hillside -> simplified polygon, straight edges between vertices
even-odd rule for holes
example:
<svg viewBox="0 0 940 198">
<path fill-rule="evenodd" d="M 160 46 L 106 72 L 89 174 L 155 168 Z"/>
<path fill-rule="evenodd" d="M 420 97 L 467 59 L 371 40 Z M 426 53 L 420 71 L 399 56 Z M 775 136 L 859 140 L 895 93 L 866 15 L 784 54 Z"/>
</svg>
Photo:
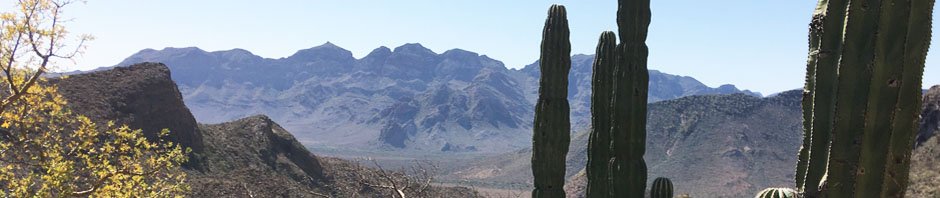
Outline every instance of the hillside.
<svg viewBox="0 0 940 198">
<path fill-rule="evenodd" d="M 649 107 L 646 161 L 649 168 L 649 176 L 653 178 L 662 176 L 672 178 L 677 193 L 690 193 L 697 197 L 714 197 L 718 196 L 747 197 L 767 186 L 791 186 L 801 134 L 799 116 L 801 95 L 799 91 L 789 91 L 770 98 L 759 98 L 742 94 L 692 96 L 652 103 Z M 507 183 L 528 183 L 532 177 L 529 170 L 530 150 L 525 149 L 500 156 L 469 160 L 463 168 L 459 168 L 448 175 L 449 179 Z M 587 130 L 573 135 L 567 163 L 569 177 L 575 176 L 583 169 L 586 159 Z M 567 188 L 577 188 L 577 182 Z M 568 181 L 579 181 L 577 177 Z"/>
<path fill-rule="evenodd" d="M 915 147 L 918 147 L 940 131 L 940 85 L 934 85 L 928 90 L 924 91 L 921 115 L 921 119 L 918 124 L 918 131 L 915 140 Z"/>
<path fill-rule="evenodd" d="M 907 197 L 940 197 L 940 163 L 940 138 L 934 135 L 940 132 L 940 85 L 935 85 L 925 92 L 921 114 L 921 119 L 918 125 L 919 129 L 915 143 L 916 147 L 911 156 L 911 164 L 910 175 L 911 183 L 907 192 Z"/>
<path fill-rule="evenodd" d="M 208 52 L 193 47 L 185 48 L 145 49 L 127 58 L 118 65 L 149 61 L 165 63 L 173 72 L 173 78 L 179 86 L 184 100 L 199 122 L 216 123 L 259 114 L 266 114 L 295 134 L 300 142 L 317 149 L 328 150 L 355 148 L 368 151 L 385 150 L 436 152 L 500 153 L 527 147 L 531 138 L 531 122 L 539 75 L 537 62 L 518 70 L 507 69 L 501 62 L 469 51 L 454 49 L 438 54 L 418 44 L 408 44 L 394 48 L 380 47 L 360 59 L 354 58 L 351 52 L 330 43 L 302 50 L 288 57 L 276 59 L 264 58 L 242 49 Z M 651 71 L 650 102 L 698 94 L 738 93 L 759 94 L 739 90 L 732 85 L 710 88 L 692 78 Z M 570 99 L 575 130 L 586 128 L 589 103 L 592 55 L 574 55 L 571 76 Z"/>
<path fill-rule="evenodd" d="M 188 182 L 192 188 L 190 195 L 194 197 L 245 197 L 259 195 L 263 197 L 320 197 L 326 195 L 337 197 L 384 197 L 385 192 L 362 184 L 370 182 L 381 183 L 381 178 L 368 174 L 376 169 L 363 167 L 356 163 L 340 159 L 319 157 L 311 153 L 286 130 L 266 116 L 259 115 L 219 124 L 198 124 L 183 102 L 181 95 L 172 79 L 169 68 L 159 63 L 143 63 L 125 67 L 117 67 L 109 70 L 73 75 L 63 79 L 51 79 L 51 83 L 59 86 L 59 92 L 68 100 L 70 108 L 76 113 L 86 115 L 100 124 L 114 119 L 116 124 L 126 124 L 132 128 L 140 128 L 148 138 L 163 128 L 170 128 L 169 140 L 193 148 L 190 162 L 184 165 Z M 428 193 L 445 193 L 459 197 L 477 197 L 476 193 L 466 188 L 458 187 L 430 187 Z"/>
</svg>

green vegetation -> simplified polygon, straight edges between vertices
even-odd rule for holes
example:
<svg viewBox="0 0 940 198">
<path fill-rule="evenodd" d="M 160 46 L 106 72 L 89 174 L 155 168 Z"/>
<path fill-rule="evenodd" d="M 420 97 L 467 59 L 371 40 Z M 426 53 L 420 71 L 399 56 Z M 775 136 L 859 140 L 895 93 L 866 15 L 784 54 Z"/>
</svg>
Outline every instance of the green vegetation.
<svg viewBox="0 0 940 198">
<path fill-rule="evenodd" d="M 911 151 L 920 107 L 921 82 L 925 58 L 930 39 L 930 25 L 933 0 L 891 0 L 887 1 L 859 0 L 849 2 L 842 0 L 820 0 L 810 28 L 810 49 L 803 103 L 804 119 L 804 140 L 797 165 L 796 186 L 808 197 L 816 197 L 824 194 L 828 197 L 903 197 L 906 188 Z"/>
<path fill-rule="evenodd" d="M 565 7 L 555 4 L 550 7 L 544 27 L 540 61 L 541 75 L 539 82 L 539 96 L 536 106 L 533 126 L 532 167 L 534 178 L 534 188 L 531 197 L 548 198 L 559 198 L 566 197 L 563 188 L 565 180 L 565 159 L 570 141 L 570 125 L 569 108 L 567 99 L 568 73 L 571 66 L 569 32 Z"/>
<path fill-rule="evenodd" d="M 649 75 L 647 67 L 648 48 L 645 43 L 650 19 L 649 1 L 630 1 L 620 0 L 618 4 L 617 22 L 619 29 L 620 42 L 617 46 L 617 61 L 613 70 L 613 90 L 611 102 L 611 125 L 610 134 L 611 140 L 609 173 L 610 197 L 642 197 L 646 190 L 647 168 L 644 158 L 646 138 L 646 127 Z"/>
<path fill-rule="evenodd" d="M 587 147 L 588 151 L 588 158 L 586 172 L 588 181 L 586 192 L 587 197 L 596 198 L 608 197 L 610 192 L 609 176 L 608 172 L 610 167 L 609 164 L 611 139 L 610 134 L 611 116 L 610 107 L 613 90 L 613 69 L 616 64 L 617 55 L 616 51 L 617 39 L 615 33 L 611 31 L 606 31 L 601 34 L 599 39 L 593 66 L 591 109 L 592 126 Z"/>
<path fill-rule="evenodd" d="M 668 178 L 660 177 L 655 179 L 650 189 L 650 198 L 672 198 L 673 196 L 673 186 L 672 182 Z"/>
<path fill-rule="evenodd" d="M 188 150 L 175 143 L 164 141 L 170 132 L 165 129 L 149 139 L 142 131 L 125 126 L 117 126 L 113 122 L 97 123 L 85 116 L 73 113 L 64 97 L 59 94 L 57 86 L 50 84 L 43 74 L 47 72 L 54 57 L 68 59 L 76 54 L 58 54 L 65 45 L 60 41 L 65 39 L 68 33 L 62 25 L 65 20 L 61 16 L 63 9 L 71 1 L 45 0 L 22 0 L 15 3 L 16 12 L 4 13 L 0 16 L 0 85 L 3 89 L 0 94 L 0 161 L 0 197 L 180 197 L 190 189 L 185 182 L 186 175 L 179 166 L 188 160 Z M 81 42 L 91 38 L 84 36 Z"/>
<path fill-rule="evenodd" d="M 794 198 L 798 197 L 798 193 L 794 190 L 787 188 L 769 188 L 760 192 L 755 198 Z"/>
</svg>

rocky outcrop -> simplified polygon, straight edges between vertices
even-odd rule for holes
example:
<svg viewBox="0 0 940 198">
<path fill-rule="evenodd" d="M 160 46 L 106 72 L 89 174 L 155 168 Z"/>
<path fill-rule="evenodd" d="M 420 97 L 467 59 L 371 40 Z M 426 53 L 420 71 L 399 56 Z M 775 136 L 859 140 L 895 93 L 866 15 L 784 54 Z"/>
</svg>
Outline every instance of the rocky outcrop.
<svg viewBox="0 0 940 198">
<path fill-rule="evenodd" d="M 203 125 L 199 128 L 205 133 L 207 148 L 205 154 L 208 158 L 208 172 L 222 172 L 249 167 L 274 173 L 284 174 L 297 181 L 305 181 L 309 179 L 321 182 L 324 178 L 323 168 L 318 158 L 310 152 L 302 145 L 286 130 L 266 116 L 262 115 L 257 115 L 225 123 L 207 125 Z"/>
<path fill-rule="evenodd" d="M 930 138 L 936 135 L 940 130 L 940 85 L 935 85 L 925 92 L 923 98 L 923 102 L 921 114 L 921 119 L 918 124 L 918 130 L 915 141 L 915 148 L 920 146 Z"/>
<path fill-rule="evenodd" d="M 168 140 L 190 148 L 195 152 L 201 152 L 204 148 L 202 135 L 198 132 L 196 120 L 185 105 L 181 94 L 171 77 L 169 68 L 160 63 L 151 63 L 147 62 L 124 67 L 118 67 L 108 70 L 68 76 L 68 78 L 53 78 L 49 82 L 59 86 L 59 92 L 68 102 L 70 107 L 75 113 L 83 115 L 102 125 L 108 121 L 114 121 L 118 125 L 126 125 L 135 129 L 142 129 L 146 137 L 153 139 L 163 129 L 170 129 Z"/>
</svg>

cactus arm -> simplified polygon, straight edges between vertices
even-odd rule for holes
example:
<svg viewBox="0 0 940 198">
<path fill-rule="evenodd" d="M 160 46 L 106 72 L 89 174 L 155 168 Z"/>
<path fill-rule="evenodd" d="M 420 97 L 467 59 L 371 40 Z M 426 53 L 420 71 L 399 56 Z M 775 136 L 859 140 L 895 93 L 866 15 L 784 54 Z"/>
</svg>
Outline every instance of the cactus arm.
<svg viewBox="0 0 940 198">
<path fill-rule="evenodd" d="M 813 19 L 809 26 L 809 51 L 807 61 L 807 71 L 801 106 L 803 115 L 803 133 L 802 144 L 798 156 L 798 161 L 795 180 L 797 189 L 802 190 L 809 162 L 809 153 L 811 146 L 811 140 L 813 116 L 813 104 L 816 76 L 816 66 L 817 56 L 819 52 L 820 39 L 822 31 L 822 18 L 825 13 L 827 5 L 826 1 L 821 1 L 814 12 Z"/>
<path fill-rule="evenodd" d="M 568 25 L 564 6 L 555 4 L 550 7 L 544 27 L 540 61 L 541 74 L 538 100 L 536 106 L 533 127 L 532 168 L 534 179 L 534 188 L 531 197 L 548 198 L 565 198 L 563 187 L 565 179 L 565 159 L 570 141 L 570 128 L 569 105 L 567 99 L 568 73 L 570 69 L 570 46 Z"/>
<path fill-rule="evenodd" d="M 609 152 L 611 141 L 610 135 L 611 114 L 610 109 L 613 81 L 613 69 L 617 59 L 616 47 L 617 39 L 615 33 L 611 31 L 605 31 L 600 36 L 593 65 L 591 109 L 592 119 L 592 130 L 589 137 L 588 149 L 587 153 L 588 157 L 586 173 L 588 180 L 586 192 L 586 197 L 592 198 L 609 197 L 609 183 L 608 176 L 610 152 Z"/>
<path fill-rule="evenodd" d="M 868 99 L 868 106 L 866 111 L 864 128 L 862 132 L 858 166 L 855 183 L 856 197 L 869 197 L 873 198 L 880 197 L 884 175 L 885 162 L 889 148 L 884 143 L 891 138 L 892 124 L 890 120 L 894 119 L 895 108 L 897 104 L 899 89 L 902 82 L 902 65 L 904 65 L 905 38 L 908 29 L 908 25 L 910 0 L 883 0 L 877 27 L 877 37 L 874 43 L 874 57 Z"/>
<path fill-rule="evenodd" d="M 845 16 L 846 0 L 820 0 L 818 8 L 825 11 L 823 16 L 818 16 L 821 20 L 823 30 L 820 36 L 819 51 L 816 55 L 815 87 L 813 94 L 812 129 L 809 155 L 803 190 L 808 194 L 816 194 L 821 180 L 826 171 L 828 164 L 830 142 L 834 113 L 835 94 L 837 90 L 836 84 L 838 63 L 842 54 L 842 45 Z"/>
<path fill-rule="evenodd" d="M 860 145 L 862 132 L 865 124 L 865 111 L 867 106 L 869 89 L 871 81 L 871 68 L 874 58 L 874 47 L 881 5 L 879 0 L 853 0 L 849 7 L 846 21 L 843 52 L 839 66 L 839 72 L 836 108 L 838 112 L 836 115 L 831 139 L 827 190 L 826 197 L 853 197 L 855 192 L 854 183 L 858 169 Z"/>
<path fill-rule="evenodd" d="M 922 103 L 921 90 L 925 59 L 931 39 L 932 16 L 935 0 L 911 0 L 909 21 L 904 49 L 903 76 L 901 80 L 897 106 L 894 114 L 892 134 L 890 138 L 890 145 L 885 168 L 881 197 L 903 197 L 909 181 L 908 174 L 910 163 L 911 151 L 913 147 L 913 138 L 916 133 L 917 122 Z"/>
</svg>

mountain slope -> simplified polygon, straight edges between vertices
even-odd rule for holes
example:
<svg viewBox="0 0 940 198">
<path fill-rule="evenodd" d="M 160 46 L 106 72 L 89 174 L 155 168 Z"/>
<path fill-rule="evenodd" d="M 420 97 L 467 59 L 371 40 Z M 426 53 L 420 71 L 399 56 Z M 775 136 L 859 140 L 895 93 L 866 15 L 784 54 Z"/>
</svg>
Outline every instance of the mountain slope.
<svg viewBox="0 0 940 198">
<path fill-rule="evenodd" d="M 911 155 L 910 184 L 906 196 L 911 197 L 940 197 L 940 169 L 937 167 L 940 162 L 940 139 L 936 135 L 940 130 L 940 85 L 935 85 L 925 92 L 921 114 L 921 120 L 919 120 L 917 137 L 915 143 L 915 148 Z"/>
<path fill-rule="evenodd" d="M 537 90 L 538 70 L 537 63 L 518 70 L 509 70 L 501 62 L 472 52 L 455 49 L 438 54 L 418 44 L 408 44 L 391 49 L 384 47 L 377 48 L 361 59 L 354 58 L 351 52 L 330 43 L 302 50 L 286 58 L 275 59 L 263 58 L 241 49 L 208 52 L 195 48 L 168 48 L 161 50 L 143 50 L 125 59 L 119 66 L 145 61 L 163 62 L 169 67 L 186 103 L 199 122 L 216 123 L 257 114 L 268 115 L 287 129 L 294 132 L 300 142 L 318 148 L 357 148 L 365 150 L 402 150 L 420 151 L 498 153 L 527 147 L 531 138 L 531 119 Z M 651 71 L 651 102 L 695 94 L 752 93 L 729 86 L 710 88 L 692 78 L 676 76 Z M 590 81 L 592 56 L 576 54 L 573 58 L 570 93 L 574 130 L 584 128 L 589 112 Z"/>
<path fill-rule="evenodd" d="M 690 193 L 695 196 L 710 197 L 720 196 L 743 197 L 751 196 L 760 189 L 771 186 L 792 186 L 793 172 L 800 140 L 800 91 L 789 91 L 770 98 L 758 98 L 742 94 L 691 96 L 649 104 L 647 147 L 645 158 L 649 168 L 649 177 L 669 177 L 674 181 L 676 193 Z M 496 181 L 515 183 L 528 183 L 531 179 L 529 160 L 530 150 L 526 149 L 499 156 L 472 160 L 449 175 L 450 179 L 459 180 Z M 572 177 L 582 170 L 586 161 L 587 130 L 573 135 L 568 160 L 567 175 Z M 568 181 L 578 181 L 577 177 Z"/>
<path fill-rule="evenodd" d="M 940 131 L 940 85 L 934 85 L 928 90 L 924 91 L 921 115 L 921 119 L 918 124 L 918 131 L 915 140 L 915 148 L 918 147 Z"/>
<path fill-rule="evenodd" d="M 266 116 L 260 115 L 219 124 L 197 124 L 184 103 L 180 93 L 171 79 L 169 69 L 161 63 L 143 63 L 130 66 L 54 79 L 49 81 L 59 87 L 59 93 L 68 101 L 68 105 L 75 113 L 85 115 L 100 124 L 113 119 L 117 125 L 125 124 L 132 128 L 141 128 L 146 136 L 152 136 L 164 128 L 170 128 L 169 140 L 194 149 L 190 157 L 191 161 L 183 166 L 187 174 L 187 183 L 192 187 L 190 197 L 244 197 L 261 194 L 266 197 L 320 197 L 317 193 L 339 197 L 383 197 L 379 191 L 360 185 L 361 181 L 379 181 L 379 177 L 350 177 L 357 171 L 369 171 L 374 169 L 362 168 L 356 163 L 340 159 L 318 157 L 311 153 L 286 130 Z M 478 197 L 472 190 L 458 187 L 452 188 L 433 187 L 430 191 L 451 193 L 458 197 Z"/>
</svg>

